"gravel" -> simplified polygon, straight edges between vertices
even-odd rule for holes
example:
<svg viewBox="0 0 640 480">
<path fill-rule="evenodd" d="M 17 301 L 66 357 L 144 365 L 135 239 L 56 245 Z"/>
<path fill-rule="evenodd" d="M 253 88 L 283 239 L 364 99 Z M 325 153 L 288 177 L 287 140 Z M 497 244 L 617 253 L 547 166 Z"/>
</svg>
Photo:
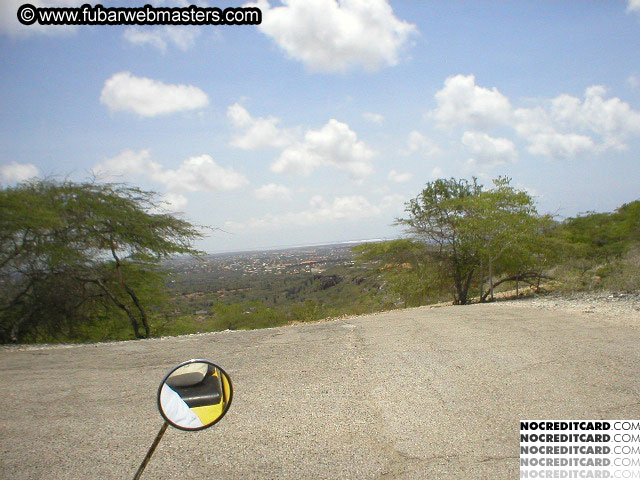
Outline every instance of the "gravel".
<svg viewBox="0 0 640 480">
<path fill-rule="evenodd" d="M 615 318 L 627 317 L 640 312 L 640 292 L 625 293 L 617 292 L 581 293 L 567 295 L 553 294 L 542 296 L 537 296 L 513 300 L 506 300 L 494 303 L 516 307 L 531 307 L 549 310 L 559 310 L 602 315 Z"/>
</svg>

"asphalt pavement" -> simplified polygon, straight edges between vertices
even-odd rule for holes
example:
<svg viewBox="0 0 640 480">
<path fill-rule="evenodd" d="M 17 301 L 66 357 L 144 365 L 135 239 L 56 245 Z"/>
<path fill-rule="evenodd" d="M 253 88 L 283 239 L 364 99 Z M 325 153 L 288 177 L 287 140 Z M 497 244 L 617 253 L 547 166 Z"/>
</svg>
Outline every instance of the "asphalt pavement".
<svg viewBox="0 0 640 480">
<path fill-rule="evenodd" d="M 193 433 L 168 429 L 141 479 L 396 479 L 517 478 L 519 469 L 519 420 L 524 419 L 640 419 L 640 312 L 621 319 L 591 312 L 554 311 L 496 304 L 458 307 L 420 308 L 341 320 L 252 331 L 231 331 L 182 337 L 50 348 L 0 349 L 0 413 L 0 479 L 131 479 L 163 423 L 154 403 L 158 384 L 170 367 L 189 358 L 205 358 L 220 364 L 232 378 L 235 396 L 227 416 L 210 429 Z"/>
</svg>

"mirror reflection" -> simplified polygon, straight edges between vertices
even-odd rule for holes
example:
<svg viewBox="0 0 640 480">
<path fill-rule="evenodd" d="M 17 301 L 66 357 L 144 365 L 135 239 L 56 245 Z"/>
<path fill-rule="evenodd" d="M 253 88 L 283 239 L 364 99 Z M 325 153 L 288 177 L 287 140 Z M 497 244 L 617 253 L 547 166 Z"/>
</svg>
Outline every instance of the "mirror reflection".
<svg viewBox="0 0 640 480">
<path fill-rule="evenodd" d="M 197 430 L 209 427 L 221 419 L 229 408 L 232 396 L 232 387 L 230 379 L 222 368 L 206 360 L 194 360 L 178 365 L 167 374 L 160 387 L 158 395 L 158 401 L 160 412 L 165 419 L 175 427 L 186 430 Z"/>
</svg>

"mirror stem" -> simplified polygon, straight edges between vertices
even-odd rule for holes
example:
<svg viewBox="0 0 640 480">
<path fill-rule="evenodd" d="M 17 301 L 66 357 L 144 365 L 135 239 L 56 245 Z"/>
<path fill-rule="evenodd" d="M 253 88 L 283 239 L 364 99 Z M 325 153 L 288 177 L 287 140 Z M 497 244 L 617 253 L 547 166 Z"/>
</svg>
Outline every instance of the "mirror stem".
<svg viewBox="0 0 640 480">
<path fill-rule="evenodd" d="M 164 422 L 149 450 L 135 475 L 133 480 L 139 480 L 145 468 L 154 452 L 162 437 L 168 426 L 168 422 Z"/>
</svg>

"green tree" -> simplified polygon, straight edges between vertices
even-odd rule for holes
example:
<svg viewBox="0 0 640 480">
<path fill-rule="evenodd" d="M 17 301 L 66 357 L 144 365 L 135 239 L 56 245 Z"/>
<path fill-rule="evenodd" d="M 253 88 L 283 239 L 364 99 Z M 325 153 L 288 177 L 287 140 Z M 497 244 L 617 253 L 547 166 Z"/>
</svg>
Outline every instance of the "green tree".
<svg viewBox="0 0 640 480">
<path fill-rule="evenodd" d="M 469 300 L 469 292 L 474 280 L 482 286 L 485 282 L 485 270 L 489 286 L 489 295 L 493 295 L 494 277 L 502 268 L 515 274 L 500 281 L 524 279 L 531 273 L 523 271 L 524 266 L 532 264 L 539 253 L 535 245 L 544 230 L 543 226 L 550 218 L 538 216 L 533 199 L 525 192 L 510 186 L 510 179 L 500 177 L 495 179 L 493 189 L 486 190 L 473 178 L 471 182 L 466 180 L 440 179 L 427 183 L 423 191 L 406 205 L 407 218 L 397 219 L 397 224 L 407 226 L 407 232 L 423 243 L 429 261 L 440 269 L 442 278 L 450 280 L 455 304 L 466 304 Z M 481 290 L 481 299 L 486 297 Z"/>
<path fill-rule="evenodd" d="M 427 247 L 425 243 L 411 239 L 399 239 L 389 241 L 357 245 L 351 249 L 356 255 L 356 259 L 360 265 L 375 265 L 376 273 L 384 279 L 388 291 L 406 306 L 418 306 L 438 299 L 443 287 L 443 283 L 437 267 L 431 261 Z"/>
<path fill-rule="evenodd" d="M 428 183 L 420 194 L 406 204 L 405 211 L 409 214 L 408 218 L 397 219 L 396 224 L 405 226 L 407 232 L 427 244 L 430 260 L 441 266 L 442 274 L 452 280 L 454 304 L 467 304 L 468 294 L 475 271 L 479 263 L 479 259 L 475 244 L 468 235 L 468 230 L 461 228 L 470 215 L 469 200 L 481 193 L 482 189 L 474 177 L 471 182 L 463 179 L 459 180 L 452 179 L 439 179 Z"/>
<path fill-rule="evenodd" d="M 530 236 L 522 236 L 519 241 L 511 244 L 502 252 L 500 257 L 495 260 L 493 267 L 493 272 L 496 276 L 490 276 L 488 279 L 482 278 L 480 295 L 481 301 L 485 301 L 493 293 L 493 289 L 506 282 L 514 282 L 518 295 L 520 283 L 524 283 L 538 290 L 541 279 L 551 279 L 544 271 L 555 265 L 566 249 L 566 245 L 552 234 L 556 224 L 550 216 L 538 216 L 535 220 Z M 482 288 L 486 280 L 490 281 L 490 288 L 484 292 Z"/>
<path fill-rule="evenodd" d="M 476 243 L 475 249 L 480 260 L 480 296 L 483 301 L 488 295 L 493 300 L 495 286 L 508 281 L 526 281 L 535 277 L 539 279 L 542 274 L 536 267 L 546 264 L 545 259 L 545 252 L 550 252 L 547 242 L 542 236 L 552 222 L 552 217 L 538 215 L 534 201 L 529 194 L 510 185 L 511 179 L 504 177 L 499 177 L 493 180 L 493 189 L 484 190 L 468 199 L 468 207 L 469 214 L 465 221 L 460 223 L 460 229 L 465 232 L 465 236 Z M 485 267 L 489 290 L 483 293 Z M 495 282 L 496 275 L 507 275 Z"/>
<path fill-rule="evenodd" d="M 4 212 L 0 224 L 0 281 L 3 288 L 0 297 L 0 338 L 1 342 L 33 340 L 50 337 L 74 337 L 75 330 L 83 325 L 120 312 L 129 320 L 136 338 L 148 337 L 150 333 L 148 306 L 157 301 L 162 290 L 163 273 L 159 268 L 160 261 L 174 254 L 198 254 L 191 244 L 201 233 L 187 221 L 158 211 L 161 206 L 154 193 L 121 184 L 79 183 L 42 180 L 0 190 L 0 209 Z"/>
</svg>

